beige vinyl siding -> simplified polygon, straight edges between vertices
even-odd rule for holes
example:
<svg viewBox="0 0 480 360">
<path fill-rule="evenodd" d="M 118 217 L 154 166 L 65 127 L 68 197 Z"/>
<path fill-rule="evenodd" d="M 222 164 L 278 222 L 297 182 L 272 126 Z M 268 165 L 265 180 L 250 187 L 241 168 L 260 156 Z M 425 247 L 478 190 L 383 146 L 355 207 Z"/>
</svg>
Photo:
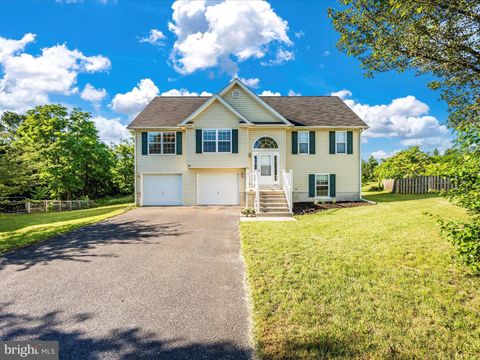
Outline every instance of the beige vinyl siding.
<svg viewBox="0 0 480 360">
<path fill-rule="evenodd" d="M 182 151 L 182 155 L 177 155 L 173 154 L 169 155 L 142 155 L 142 132 L 169 131 L 180 131 L 180 129 L 158 130 L 154 129 L 142 130 L 140 129 L 136 131 L 135 137 L 136 145 L 135 147 L 136 151 L 136 180 L 137 202 L 138 204 L 140 200 L 141 182 L 141 173 L 175 173 L 182 174 L 187 170 L 186 163 L 186 153 L 185 132 L 183 132 Z M 184 175 L 183 180 L 185 186 L 185 177 Z"/>
<path fill-rule="evenodd" d="M 250 121 L 255 122 L 273 122 L 284 123 L 276 117 L 270 112 L 264 108 L 261 104 L 254 99 L 241 88 L 237 85 L 236 85 L 225 94 L 224 93 L 223 99 Z M 238 89 L 241 93 L 240 98 L 236 99 L 232 97 L 232 90 Z"/>
<path fill-rule="evenodd" d="M 241 168 L 227 169 L 219 169 L 215 168 L 205 169 L 188 169 L 186 160 L 187 146 L 185 139 L 185 132 L 183 132 L 184 137 L 183 142 L 182 155 L 142 155 L 141 136 L 142 130 L 138 130 L 135 135 L 136 145 L 136 164 L 137 176 L 136 180 L 137 198 L 137 204 L 140 205 L 141 189 L 141 174 L 151 173 L 162 174 L 175 173 L 182 174 L 183 186 L 183 201 L 184 205 L 197 205 L 197 172 L 235 172 L 239 174 L 240 199 L 240 203 L 244 205 L 245 197 L 245 170 Z M 165 130 L 147 129 L 142 131 L 167 131 Z M 246 139 L 243 148 L 245 149 Z"/>
<path fill-rule="evenodd" d="M 218 101 L 213 103 L 199 115 L 194 120 L 194 125 L 193 129 L 187 129 L 186 135 L 187 149 L 187 165 L 189 169 L 202 168 L 243 168 L 247 166 L 247 160 L 248 156 L 247 147 L 247 130 L 244 128 L 239 128 L 239 119 L 221 104 Z M 238 153 L 196 153 L 196 129 L 238 129 Z"/>
<path fill-rule="evenodd" d="M 360 132 L 357 130 L 353 131 L 353 154 L 329 154 L 329 131 L 344 131 L 345 129 L 320 130 L 316 130 L 316 154 L 291 154 L 291 130 L 287 134 L 287 168 L 293 170 L 293 193 L 294 202 L 307 201 L 312 201 L 313 199 L 308 197 L 308 175 L 318 173 L 336 174 L 336 201 L 350 201 L 359 199 L 360 175 L 360 164 L 359 160 L 360 142 Z M 303 128 L 297 130 L 309 130 L 313 131 L 314 129 Z"/>
</svg>

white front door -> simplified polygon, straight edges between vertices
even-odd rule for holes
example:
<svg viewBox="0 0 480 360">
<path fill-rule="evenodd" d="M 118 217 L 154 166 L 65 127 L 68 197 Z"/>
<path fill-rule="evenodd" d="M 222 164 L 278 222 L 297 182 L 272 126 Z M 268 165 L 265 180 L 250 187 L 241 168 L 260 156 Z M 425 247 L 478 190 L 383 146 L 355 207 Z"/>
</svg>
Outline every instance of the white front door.
<svg viewBox="0 0 480 360">
<path fill-rule="evenodd" d="M 278 183 L 278 153 L 270 152 L 258 152 L 253 154 L 253 166 L 254 170 L 258 170 L 259 178 L 259 185 L 272 185 Z"/>
</svg>

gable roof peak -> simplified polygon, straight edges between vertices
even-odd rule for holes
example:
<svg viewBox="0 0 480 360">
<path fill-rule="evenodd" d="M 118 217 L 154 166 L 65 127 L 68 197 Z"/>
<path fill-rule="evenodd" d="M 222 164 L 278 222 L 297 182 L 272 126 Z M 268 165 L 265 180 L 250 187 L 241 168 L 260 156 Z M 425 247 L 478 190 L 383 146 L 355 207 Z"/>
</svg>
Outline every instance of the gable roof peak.
<svg viewBox="0 0 480 360">
<path fill-rule="evenodd" d="M 225 108 L 244 122 L 248 124 L 252 124 L 252 123 L 219 96 L 216 94 L 214 94 L 205 102 L 185 119 L 179 124 L 182 125 L 186 124 L 191 121 L 207 108 L 213 103 L 217 101 Z"/>
<path fill-rule="evenodd" d="M 236 85 L 237 85 L 243 90 L 264 108 L 283 123 L 292 126 L 294 125 L 289 121 L 282 115 L 265 102 L 255 93 L 237 77 L 234 77 L 226 87 L 218 93 L 218 97 L 223 97 L 226 93 Z"/>
</svg>

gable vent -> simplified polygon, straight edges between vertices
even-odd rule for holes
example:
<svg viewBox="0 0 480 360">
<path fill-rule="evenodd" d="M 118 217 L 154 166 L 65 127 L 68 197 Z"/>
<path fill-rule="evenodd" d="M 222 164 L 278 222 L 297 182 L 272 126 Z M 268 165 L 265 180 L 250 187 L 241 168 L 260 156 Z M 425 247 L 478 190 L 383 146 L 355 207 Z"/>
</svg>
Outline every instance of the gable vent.
<svg viewBox="0 0 480 360">
<path fill-rule="evenodd" d="M 236 89 L 234 91 L 233 89 L 231 96 L 232 94 L 232 98 L 237 99 L 241 97 L 241 93 L 240 90 Z"/>
</svg>

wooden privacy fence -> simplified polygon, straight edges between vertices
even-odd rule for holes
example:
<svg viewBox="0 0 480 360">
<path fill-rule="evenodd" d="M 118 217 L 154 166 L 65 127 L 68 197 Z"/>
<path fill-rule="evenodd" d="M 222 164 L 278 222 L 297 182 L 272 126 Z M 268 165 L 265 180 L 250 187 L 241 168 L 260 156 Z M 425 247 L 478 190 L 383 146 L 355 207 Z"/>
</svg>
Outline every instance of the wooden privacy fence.
<svg viewBox="0 0 480 360">
<path fill-rule="evenodd" d="M 94 207 L 94 200 L 33 200 L 23 199 L 25 200 L 11 200 L 13 201 L 3 200 L 0 203 L 0 212 L 17 213 L 54 212 L 77 210 Z"/>
<path fill-rule="evenodd" d="M 392 179 L 388 179 L 382 180 L 384 190 L 391 192 L 402 194 L 420 194 L 427 193 L 433 191 L 448 191 L 453 188 L 453 183 L 451 179 L 446 177 L 438 176 L 420 176 L 418 177 L 410 178 Z"/>
</svg>

